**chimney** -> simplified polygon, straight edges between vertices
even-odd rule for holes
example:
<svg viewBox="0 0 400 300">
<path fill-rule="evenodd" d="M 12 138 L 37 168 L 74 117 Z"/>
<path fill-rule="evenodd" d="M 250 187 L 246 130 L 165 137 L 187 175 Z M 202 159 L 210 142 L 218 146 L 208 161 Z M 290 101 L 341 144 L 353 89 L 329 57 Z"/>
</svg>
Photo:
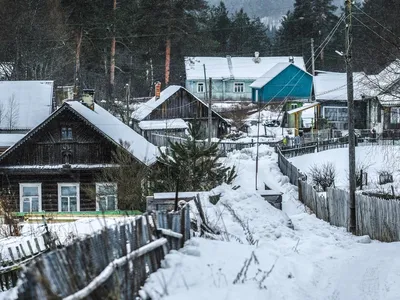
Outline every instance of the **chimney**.
<svg viewBox="0 0 400 300">
<path fill-rule="evenodd" d="M 83 103 L 91 109 L 94 110 L 94 98 L 95 90 L 93 89 L 83 89 L 82 92 L 82 99 Z"/>
<path fill-rule="evenodd" d="M 160 98 L 161 88 L 161 82 L 157 81 L 155 84 L 155 98 L 156 100 Z"/>
<path fill-rule="evenodd" d="M 291 56 L 289 58 L 289 63 L 294 63 L 294 58 L 295 57 Z"/>
<path fill-rule="evenodd" d="M 254 58 L 253 59 L 254 63 L 260 63 L 261 59 L 259 56 L 260 53 L 257 51 L 254 53 Z"/>
</svg>

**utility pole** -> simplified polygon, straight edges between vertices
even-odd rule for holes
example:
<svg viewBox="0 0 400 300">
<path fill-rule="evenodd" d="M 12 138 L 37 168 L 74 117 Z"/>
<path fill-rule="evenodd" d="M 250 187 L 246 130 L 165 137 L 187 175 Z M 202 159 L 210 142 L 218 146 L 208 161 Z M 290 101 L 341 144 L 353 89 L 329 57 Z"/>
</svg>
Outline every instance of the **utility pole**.
<svg viewBox="0 0 400 300">
<path fill-rule="evenodd" d="M 208 142 L 209 146 L 211 145 L 212 129 L 212 79 L 210 76 L 209 81 L 209 90 L 208 107 Z"/>
<path fill-rule="evenodd" d="M 351 0 L 345 0 L 345 14 L 346 18 L 345 39 L 346 50 L 345 55 L 346 66 L 347 76 L 347 86 L 348 108 L 348 129 L 349 151 L 349 198 L 350 220 L 350 231 L 355 234 L 356 232 L 356 203 L 355 199 L 356 183 L 355 156 L 355 144 L 354 115 L 354 107 L 353 84 L 352 55 L 352 4 Z"/>
<path fill-rule="evenodd" d="M 207 85 L 206 72 L 206 68 L 205 64 L 203 64 L 204 76 L 204 99 L 206 102 L 208 94 L 207 91 Z M 208 138 L 209 136 L 210 137 L 210 132 L 210 128 L 208 128 Z M 209 139 L 208 141 L 210 145 L 210 138 L 209 138 Z"/>
<path fill-rule="evenodd" d="M 314 40 L 315 39 L 311 38 L 311 53 L 312 69 L 312 76 L 315 76 L 315 60 L 314 45 Z"/>
</svg>

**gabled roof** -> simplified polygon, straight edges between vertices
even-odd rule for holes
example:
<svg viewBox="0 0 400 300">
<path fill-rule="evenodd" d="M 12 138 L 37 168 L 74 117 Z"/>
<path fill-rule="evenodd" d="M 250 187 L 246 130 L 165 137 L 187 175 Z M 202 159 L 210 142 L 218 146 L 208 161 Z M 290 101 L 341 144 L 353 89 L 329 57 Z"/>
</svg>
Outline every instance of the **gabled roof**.
<svg viewBox="0 0 400 300">
<path fill-rule="evenodd" d="M 208 105 L 197 97 L 191 93 L 185 88 L 181 86 L 176 85 L 172 85 L 164 89 L 160 94 L 160 96 L 157 100 L 156 97 L 151 98 L 150 100 L 142 104 L 137 110 L 132 113 L 131 118 L 138 121 L 142 121 L 163 103 L 180 90 L 183 89 L 195 99 L 204 105 L 208 107 Z M 213 110 L 211 111 L 220 118 L 226 121 L 222 116 Z"/>
<path fill-rule="evenodd" d="M 322 71 L 316 71 L 316 75 L 313 80 L 314 84 L 315 96 L 316 100 L 329 100 L 346 101 L 348 100 L 347 93 L 347 74 L 343 73 Z M 368 89 L 366 85 L 366 74 L 362 72 L 354 72 L 353 75 L 354 97 L 355 100 L 361 100 L 363 95 L 369 95 Z"/>
<path fill-rule="evenodd" d="M 0 81 L 0 100 L 3 116 L 0 120 L 0 129 L 25 129 L 30 130 L 42 122 L 51 114 L 52 108 L 53 86 L 53 81 Z M 11 127 L 10 124 L 10 118 L 11 120 Z"/>
<path fill-rule="evenodd" d="M 370 96 L 374 96 L 378 98 L 380 102 L 383 106 L 400 106 L 400 59 L 397 59 L 384 68 L 379 74 L 375 75 L 367 75 L 367 85 L 370 90 Z"/>
<path fill-rule="evenodd" d="M 203 63 L 206 66 L 207 77 L 215 79 L 244 79 L 255 80 L 260 77 L 277 64 L 282 63 L 289 62 L 289 56 L 267 57 L 259 57 L 259 62 L 255 62 L 254 57 L 185 57 L 186 80 L 197 80 L 204 79 Z M 303 57 L 298 56 L 294 57 L 294 64 L 305 71 L 305 65 Z"/>
<path fill-rule="evenodd" d="M 92 110 L 80 102 L 78 101 L 67 101 L 58 109 L 39 125 L 26 134 L 27 135 L 15 144 L 0 156 L 0 161 L 6 156 L 34 135 L 39 130 L 64 111 L 69 109 L 89 125 L 113 143 L 121 146 L 121 142 L 127 142 L 130 146 L 127 150 L 139 161 L 148 166 L 156 162 L 158 150 L 158 148 L 149 142 L 142 136 L 137 133 L 114 116 L 97 104 L 94 105 L 94 110 Z"/>
<path fill-rule="evenodd" d="M 261 76 L 250 85 L 251 88 L 254 88 L 259 89 L 263 87 L 267 84 L 278 75 L 287 68 L 292 65 L 298 69 L 300 71 L 304 72 L 310 76 L 313 76 L 307 72 L 303 69 L 298 67 L 297 65 L 287 62 L 281 62 L 283 63 L 278 63 Z"/>
</svg>

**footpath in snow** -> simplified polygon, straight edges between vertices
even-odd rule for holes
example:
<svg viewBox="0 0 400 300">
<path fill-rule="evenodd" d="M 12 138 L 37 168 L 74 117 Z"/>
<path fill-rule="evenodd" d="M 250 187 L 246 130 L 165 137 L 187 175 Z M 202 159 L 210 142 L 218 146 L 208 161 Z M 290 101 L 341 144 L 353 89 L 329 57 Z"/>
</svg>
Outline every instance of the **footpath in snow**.
<svg viewBox="0 0 400 300">
<path fill-rule="evenodd" d="M 235 191 L 226 186 L 215 188 L 216 193 L 223 193 L 220 200 L 215 206 L 204 199 L 202 200 L 209 223 L 221 232 L 219 240 L 195 238 L 189 241 L 183 249 L 171 252 L 163 262 L 163 268 L 151 275 L 142 291 L 142 296 L 154 299 L 182 300 L 191 299 L 357 299 L 400 299 L 400 262 L 397 258 L 400 248 L 400 243 L 381 243 L 365 237 L 355 237 L 341 228 L 334 227 L 310 214 L 308 210 L 297 200 L 297 190 L 280 171 L 277 164 L 277 157 L 272 148 L 261 145 L 259 165 L 259 189 L 263 188 L 265 183 L 272 189 L 283 193 L 283 212 L 276 209 L 261 198 L 255 190 L 255 148 L 230 153 L 225 164 L 238 166 L 239 175 L 235 183 L 241 187 Z M 294 226 L 294 230 L 287 227 L 289 216 Z"/>
</svg>

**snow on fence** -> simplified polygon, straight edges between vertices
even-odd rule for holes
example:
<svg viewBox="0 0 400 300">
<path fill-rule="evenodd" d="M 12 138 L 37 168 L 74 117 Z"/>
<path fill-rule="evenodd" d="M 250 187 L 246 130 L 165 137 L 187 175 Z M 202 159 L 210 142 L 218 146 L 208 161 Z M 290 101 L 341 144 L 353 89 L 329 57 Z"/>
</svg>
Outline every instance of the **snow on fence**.
<svg viewBox="0 0 400 300">
<path fill-rule="evenodd" d="M 0 288 L 3 292 L 13 287 L 16 286 L 19 275 L 23 266 L 44 253 L 57 247 L 55 241 L 59 238 L 54 233 L 46 232 L 39 237 L 35 237 L 31 239 L 26 239 L 18 243 L 14 243 L 12 247 L 7 247 L 7 255 L 2 255 L 0 252 Z"/>
<path fill-rule="evenodd" d="M 164 257 L 171 249 L 177 250 L 183 246 L 185 241 L 190 238 L 190 223 L 189 206 L 187 205 L 178 212 L 169 213 L 161 212 L 145 214 L 128 223 L 105 229 L 98 233 L 87 237 L 63 248 L 41 256 L 38 260 L 33 261 L 20 277 L 22 282 L 18 287 L 18 299 L 135 299 L 148 276 L 159 268 Z"/>
<path fill-rule="evenodd" d="M 328 188 L 325 197 L 317 192 L 312 185 L 308 184 L 305 176 L 290 163 L 282 154 L 278 147 L 278 162 L 281 172 L 285 175 L 289 177 L 291 183 L 298 186 L 299 200 L 301 201 L 315 213 L 317 217 L 326 221 L 335 226 L 344 227 L 349 231 L 349 218 L 350 214 L 349 205 L 349 192 L 334 188 Z M 400 201 L 383 199 L 357 194 L 356 197 L 356 235 L 369 235 L 371 238 L 386 242 L 400 241 Z"/>
<path fill-rule="evenodd" d="M 276 148 L 278 153 L 278 164 L 280 169 L 283 174 L 289 177 L 290 183 L 294 185 L 298 185 L 298 182 L 299 178 L 306 178 L 306 176 L 300 172 L 300 170 L 296 168 L 293 164 L 289 162 L 285 156 L 281 152 L 280 148 Z"/>
<path fill-rule="evenodd" d="M 218 143 L 218 148 L 221 155 L 226 156 L 228 152 L 231 152 L 235 150 L 241 150 L 245 148 L 250 148 L 256 146 L 256 141 L 255 139 L 251 142 L 245 142 L 247 143 L 239 142 L 229 142 L 222 140 Z M 152 133 L 149 138 L 149 141 L 153 144 L 159 147 L 165 147 L 169 146 L 169 142 L 176 143 L 182 143 L 186 141 L 186 138 L 175 136 L 169 136 L 160 134 Z M 267 145 L 274 146 L 278 143 L 274 141 L 272 142 L 259 142 L 259 145 Z M 195 142 L 200 145 L 207 145 L 208 141 L 206 140 L 199 140 Z"/>
</svg>

